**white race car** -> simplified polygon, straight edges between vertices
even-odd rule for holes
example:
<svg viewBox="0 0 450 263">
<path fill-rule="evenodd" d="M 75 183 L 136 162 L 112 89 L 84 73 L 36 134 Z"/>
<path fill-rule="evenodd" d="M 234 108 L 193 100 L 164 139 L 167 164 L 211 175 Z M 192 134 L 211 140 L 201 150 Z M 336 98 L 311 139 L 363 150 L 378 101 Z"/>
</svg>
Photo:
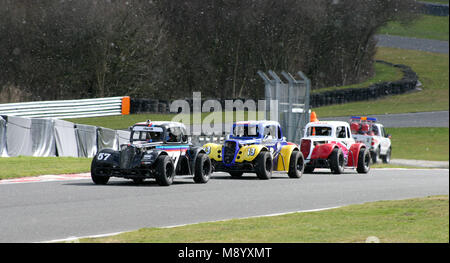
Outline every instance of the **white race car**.
<svg viewBox="0 0 450 263">
<path fill-rule="evenodd" d="M 352 135 L 355 141 L 363 143 L 370 149 L 371 158 L 373 163 L 377 163 L 380 158 L 382 159 L 383 163 L 389 163 L 390 161 L 392 151 L 391 142 L 391 135 L 386 133 L 384 127 L 381 123 L 377 123 L 377 119 L 368 117 L 360 117 L 352 116 L 349 122 L 351 129 Z"/>
</svg>

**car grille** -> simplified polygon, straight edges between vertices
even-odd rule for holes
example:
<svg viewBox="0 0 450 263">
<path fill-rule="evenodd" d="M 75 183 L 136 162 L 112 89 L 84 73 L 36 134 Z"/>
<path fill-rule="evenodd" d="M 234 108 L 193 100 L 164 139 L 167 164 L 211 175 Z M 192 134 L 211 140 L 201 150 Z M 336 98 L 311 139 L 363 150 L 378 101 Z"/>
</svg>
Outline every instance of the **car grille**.
<svg viewBox="0 0 450 263">
<path fill-rule="evenodd" d="M 120 160 L 119 165 L 120 163 L 120 168 L 125 169 L 130 169 L 134 158 L 138 152 L 138 150 L 137 148 L 130 145 L 126 146 L 128 147 L 123 147 L 121 152 L 120 153 Z"/>
<path fill-rule="evenodd" d="M 236 142 L 232 141 L 226 141 L 225 143 L 223 155 L 223 162 L 226 164 L 230 164 L 233 162 L 236 151 Z"/>
</svg>

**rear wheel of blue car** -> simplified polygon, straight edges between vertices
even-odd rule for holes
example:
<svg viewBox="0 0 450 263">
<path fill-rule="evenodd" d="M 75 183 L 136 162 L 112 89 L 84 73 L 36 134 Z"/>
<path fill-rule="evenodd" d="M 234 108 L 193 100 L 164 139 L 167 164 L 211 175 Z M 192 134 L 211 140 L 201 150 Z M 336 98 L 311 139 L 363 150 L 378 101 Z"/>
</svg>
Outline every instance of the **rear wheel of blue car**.
<svg viewBox="0 0 450 263">
<path fill-rule="evenodd" d="M 212 166 L 211 165 L 211 161 L 207 154 L 201 153 L 199 153 L 195 162 L 194 182 L 197 183 L 206 183 L 209 181 L 211 173 Z"/>
<path fill-rule="evenodd" d="M 99 167 L 98 166 L 96 161 L 96 157 L 95 156 L 91 164 L 91 177 L 93 182 L 98 185 L 104 185 L 108 183 L 110 177 L 106 169 L 102 169 Z"/>
<path fill-rule="evenodd" d="M 168 186 L 172 184 L 174 179 L 175 173 L 174 165 L 171 158 L 170 157 L 166 155 L 162 155 L 157 158 L 156 165 L 156 173 L 155 178 L 157 183 L 161 186 Z"/>
<path fill-rule="evenodd" d="M 289 168 L 288 175 L 291 178 L 299 178 L 303 175 L 304 167 L 304 159 L 302 153 L 298 151 L 293 151 L 290 158 Z"/>
<path fill-rule="evenodd" d="M 255 165 L 255 170 L 258 178 L 261 179 L 265 180 L 270 179 L 272 174 L 273 164 L 272 155 L 267 151 L 261 151 L 256 158 Z"/>
</svg>

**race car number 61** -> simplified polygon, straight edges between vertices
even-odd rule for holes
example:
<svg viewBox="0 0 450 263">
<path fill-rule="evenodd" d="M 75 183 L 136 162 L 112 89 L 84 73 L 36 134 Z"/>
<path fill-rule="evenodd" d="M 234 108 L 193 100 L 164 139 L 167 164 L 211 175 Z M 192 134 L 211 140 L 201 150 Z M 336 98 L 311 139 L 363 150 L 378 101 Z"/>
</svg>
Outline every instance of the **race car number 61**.
<svg viewBox="0 0 450 263">
<path fill-rule="evenodd" d="M 112 154 L 106 153 L 99 153 L 97 157 L 98 160 L 104 160 L 106 161 L 111 155 Z"/>
</svg>

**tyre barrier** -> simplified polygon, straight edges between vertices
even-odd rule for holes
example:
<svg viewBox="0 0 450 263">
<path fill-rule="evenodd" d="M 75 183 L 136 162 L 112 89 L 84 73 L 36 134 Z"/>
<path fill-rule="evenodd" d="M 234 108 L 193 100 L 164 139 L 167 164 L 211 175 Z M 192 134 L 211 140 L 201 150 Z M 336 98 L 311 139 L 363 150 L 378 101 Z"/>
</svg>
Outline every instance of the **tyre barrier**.
<svg viewBox="0 0 450 263">
<path fill-rule="evenodd" d="M 418 2 L 420 6 L 420 9 L 421 13 L 429 15 L 440 16 L 449 16 L 449 5 L 447 4 L 443 4 L 424 2 Z"/>
<path fill-rule="evenodd" d="M 399 64 L 394 64 L 384 61 L 378 60 L 375 62 L 381 63 L 398 68 L 400 68 L 403 73 L 403 78 L 397 81 L 378 83 L 362 88 L 356 88 L 340 89 L 329 91 L 312 93 L 310 96 L 310 104 L 312 108 L 318 107 L 352 102 L 373 100 L 390 95 L 398 95 L 417 90 L 417 86 L 419 82 L 417 74 L 408 66 Z"/>
</svg>

